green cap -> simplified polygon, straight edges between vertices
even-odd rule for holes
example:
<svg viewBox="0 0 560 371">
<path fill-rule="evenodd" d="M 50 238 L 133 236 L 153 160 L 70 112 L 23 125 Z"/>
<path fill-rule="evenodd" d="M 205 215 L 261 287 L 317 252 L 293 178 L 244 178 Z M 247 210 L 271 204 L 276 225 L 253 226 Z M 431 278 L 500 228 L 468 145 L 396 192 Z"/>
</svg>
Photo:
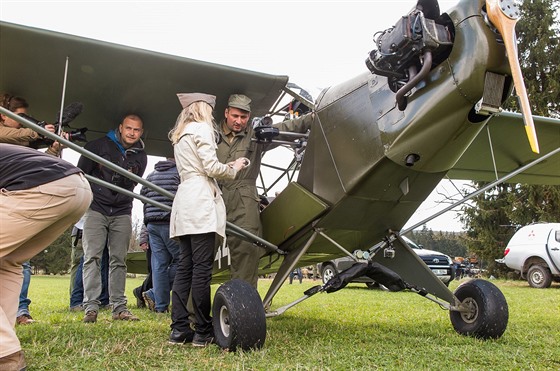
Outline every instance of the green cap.
<svg viewBox="0 0 560 371">
<path fill-rule="evenodd" d="M 232 94 L 234 95 L 230 95 L 228 102 L 228 107 L 231 107 L 240 109 L 246 111 L 251 112 L 251 106 L 250 108 L 251 99 L 244 95 L 238 94 Z"/>
</svg>

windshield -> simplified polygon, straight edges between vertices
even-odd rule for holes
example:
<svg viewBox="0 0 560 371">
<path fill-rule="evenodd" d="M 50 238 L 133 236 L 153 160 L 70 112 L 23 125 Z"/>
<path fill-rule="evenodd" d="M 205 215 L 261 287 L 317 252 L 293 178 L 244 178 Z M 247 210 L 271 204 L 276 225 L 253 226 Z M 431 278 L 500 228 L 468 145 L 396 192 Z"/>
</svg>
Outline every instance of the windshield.
<svg viewBox="0 0 560 371">
<path fill-rule="evenodd" d="M 409 244 L 411 248 L 416 249 L 422 249 L 422 247 L 418 245 L 414 242 L 408 238 L 404 236 L 400 236 L 408 243 L 406 244 Z"/>
</svg>

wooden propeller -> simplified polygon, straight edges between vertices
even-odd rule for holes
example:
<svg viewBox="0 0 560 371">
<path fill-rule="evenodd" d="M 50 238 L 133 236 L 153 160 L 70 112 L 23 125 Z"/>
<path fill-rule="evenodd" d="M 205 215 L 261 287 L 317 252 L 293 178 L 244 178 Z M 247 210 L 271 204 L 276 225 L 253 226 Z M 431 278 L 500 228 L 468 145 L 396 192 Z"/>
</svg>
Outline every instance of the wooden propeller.
<svg viewBox="0 0 560 371">
<path fill-rule="evenodd" d="M 486 6 L 488 15 L 491 22 L 495 26 L 502 36 L 506 49 L 516 92 L 520 101 L 526 133 L 533 153 L 539 153 L 539 147 L 528 97 L 522 74 L 518 56 L 516 42 L 515 25 L 519 19 L 520 13 L 518 6 L 513 0 L 486 0 Z"/>
</svg>

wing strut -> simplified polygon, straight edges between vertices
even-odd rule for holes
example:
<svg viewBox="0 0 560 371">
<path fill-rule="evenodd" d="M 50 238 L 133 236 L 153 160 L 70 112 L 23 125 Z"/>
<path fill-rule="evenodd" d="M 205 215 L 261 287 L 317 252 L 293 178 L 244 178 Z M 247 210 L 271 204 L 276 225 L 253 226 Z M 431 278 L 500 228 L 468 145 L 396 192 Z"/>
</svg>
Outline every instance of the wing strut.
<svg viewBox="0 0 560 371">
<path fill-rule="evenodd" d="M 499 184 L 504 182 L 518 174 L 549 158 L 550 157 L 555 155 L 560 152 L 560 147 L 559 147 L 533 161 L 528 164 L 523 166 L 499 179 L 472 193 L 460 200 L 429 217 L 404 230 L 400 231 L 399 234 L 403 235 L 423 225 L 439 216 L 448 211 L 458 206 L 482 193 L 491 188 Z"/>
</svg>

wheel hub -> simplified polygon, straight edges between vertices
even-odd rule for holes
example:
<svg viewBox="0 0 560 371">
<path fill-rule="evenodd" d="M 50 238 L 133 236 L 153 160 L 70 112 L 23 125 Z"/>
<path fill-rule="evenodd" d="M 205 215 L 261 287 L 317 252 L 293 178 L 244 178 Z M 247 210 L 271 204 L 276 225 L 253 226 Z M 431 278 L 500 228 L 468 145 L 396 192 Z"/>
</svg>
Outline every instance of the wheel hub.
<svg viewBox="0 0 560 371">
<path fill-rule="evenodd" d="M 222 306 L 219 313 L 220 325 L 221 330 L 224 335 L 224 336 L 229 337 L 230 335 L 229 312 L 226 306 Z"/>
<path fill-rule="evenodd" d="M 544 278 L 541 272 L 537 271 L 536 271 L 532 273 L 532 281 L 537 284 L 541 284 L 543 282 Z"/>
<path fill-rule="evenodd" d="M 474 323 L 476 320 L 478 316 L 479 310 L 477 302 L 472 298 L 466 298 L 462 303 L 462 307 L 466 309 L 466 310 L 460 312 L 462 318 L 464 322 L 469 323 Z"/>
</svg>

